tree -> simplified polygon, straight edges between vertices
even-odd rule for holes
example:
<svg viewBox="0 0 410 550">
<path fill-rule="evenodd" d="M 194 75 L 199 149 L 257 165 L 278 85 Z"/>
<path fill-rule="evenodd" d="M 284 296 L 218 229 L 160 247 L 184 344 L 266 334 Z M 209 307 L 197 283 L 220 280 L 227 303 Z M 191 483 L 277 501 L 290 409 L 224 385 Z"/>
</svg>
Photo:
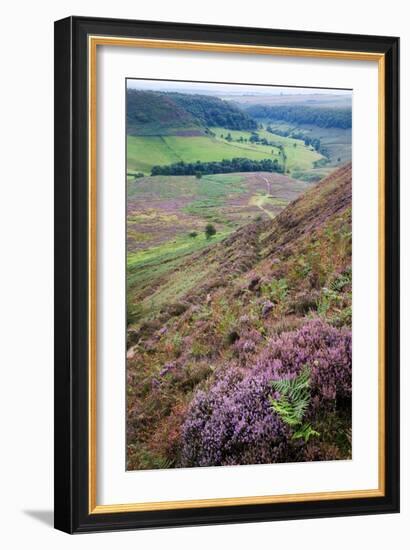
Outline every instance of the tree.
<svg viewBox="0 0 410 550">
<path fill-rule="evenodd" d="M 201 179 L 202 177 L 202 173 L 199 171 L 198 170 L 195 174 L 195 176 L 197 179 Z"/>
<path fill-rule="evenodd" d="M 213 224 L 210 223 L 206 225 L 205 230 L 205 234 L 207 239 L 209 239 L 214 235 L 216 234 L 216 229 Z"/>
</svg>

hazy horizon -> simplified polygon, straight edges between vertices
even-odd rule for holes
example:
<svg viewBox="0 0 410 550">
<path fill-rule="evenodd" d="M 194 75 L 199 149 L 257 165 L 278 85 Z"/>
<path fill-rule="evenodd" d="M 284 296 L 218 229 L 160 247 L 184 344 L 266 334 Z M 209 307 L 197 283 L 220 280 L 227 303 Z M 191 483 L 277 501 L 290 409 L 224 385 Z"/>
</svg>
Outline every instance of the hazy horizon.
<svg viewBox="0 0 410 550">
<path fill-rule="evenodd" d="M 176 92 L 209 95 L 239 95 L 243 96 L 248 95 L 276 95 L 280 96 L 299 95 L 311 95 L 351 96 L 353 90 L 347 89 L 319 88 L 273 85 L 236 84 L 199 82 L 143 79 L 127 78 L 127 89 L 132 89 L 163 92 Z"/>
</svg>

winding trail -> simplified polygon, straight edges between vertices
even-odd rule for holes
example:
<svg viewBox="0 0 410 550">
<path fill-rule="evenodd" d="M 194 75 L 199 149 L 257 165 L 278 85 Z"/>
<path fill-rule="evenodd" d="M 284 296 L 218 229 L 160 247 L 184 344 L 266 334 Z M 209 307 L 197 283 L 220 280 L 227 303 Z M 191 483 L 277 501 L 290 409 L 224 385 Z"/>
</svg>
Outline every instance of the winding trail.
<svg viewBox="0 0 410 550">
<path fill-rule="evenodd" d="M 272 213 L 262 206 L 264 199 L 263 195 L 259 197 L 257 197 L 254 201 L 254 205 L 256 206 L 267 215 L 270 219 L 274 219 L 275 217 Z"/>
<path fill-rule="evenodd" d="M 274 219 L 275 216 L 269 211 L 265 208 L 263 206 L 264 200 L 264 196 L 260 196 L 255 199 L 254 204 L 262 211 L 267 214 L 270 219 Z M 270 195 L 271 186 L 271 182 L 265 177 L 263 175 L 259 174 L 259 178 L 260 177 L 265 181 L 267 188 L 267 194 Z"/>
</svg>

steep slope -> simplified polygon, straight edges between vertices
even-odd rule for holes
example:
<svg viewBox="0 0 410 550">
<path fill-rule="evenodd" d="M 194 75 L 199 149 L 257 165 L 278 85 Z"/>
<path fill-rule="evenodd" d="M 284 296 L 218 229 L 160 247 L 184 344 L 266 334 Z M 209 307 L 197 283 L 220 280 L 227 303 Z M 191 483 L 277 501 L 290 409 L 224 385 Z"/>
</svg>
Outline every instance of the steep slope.
<svg viewBox="0 0 410 550">
<path fill-rule="evenodd" d="M 197 389 L 212 387 L 215 377 L 234 361 L 245 367 L 252 358 L 263 351 L 267 341 L 284 332 L 298 328 L 314 316 L 335 327 L 349 326 L 351 322 L 351 164 L 337 170 L 291 204 L 273 220 L 251 224 L 240 229 L 223 241 L 187 258 L 160 282 L 154 293 L 166 293 L 170 301 L 155 318 L 129 330 L 128 370 L 128 465 L 129 469 L 172 466 L 180 452 L 181 429 L 190 403 Z"/>
<path fill-rule="evenodd" d="M 184 109 L 197 119 L 203 126 L 210 127 L 222 127 L 234 130 L 253 130 L 257 129 L 257 123 L 247 114 L 230 102 L 225 101 L 220 98 L 206 95 L 192 94 L 170 93 L 169 95 L 175 103 Z"/>
<path fill-rule="evenodd" d="M 127 134 L 137 136 L 178 135 L 200 135 L 204 134 L 202 126 L 198 120 L 182 107 L 176 104 L 168 95 L 156 92 L 128 89 L 127 92 Z"/>
<path fill-rule="evenodd" d="M 234 130 L 253 130 L 258 126 L 253 119 L 232 104 L 216 97 L 195 94 L 167 93 L 127 89 L 127 134 L 134 136 L 186 136 L 205 135 L 208 127 L 219 126 Z"/>
</svg>

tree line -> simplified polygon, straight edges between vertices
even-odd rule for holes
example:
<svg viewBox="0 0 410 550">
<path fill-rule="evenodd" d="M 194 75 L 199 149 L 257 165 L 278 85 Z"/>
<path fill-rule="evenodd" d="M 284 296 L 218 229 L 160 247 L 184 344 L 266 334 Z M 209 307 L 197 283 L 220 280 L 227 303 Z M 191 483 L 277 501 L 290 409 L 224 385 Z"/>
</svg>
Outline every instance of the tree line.
<svg viewBox="0 0 410 550">
<path fill-rule="evenodd" d="M 177 92 L 169 92 L 165 95 L 179 106 L 199 121 L 202 126 L 209 127 L 222 127 L 233 130 L 252 130 L 257 128 L 257 122 L 251 118 L 248 114 L 242 111 L 236 106 L 217 97 L 195 94 L 185 94 Z"/>
<path fill-rule="evenodd" d="M 261 119 L 278 120 L 300 124 L 313 124 L 320 127 L 329 128 L 343 128 L 341 129 L 351 128 L 352 124 L 351 108 L 336 108 L 316 107 L 299 105 L 283 106 L 251 105 L 245 109 L 247 114 L 255 118 Z"/>
<path fill-rule="evenodd" d="M 307 135 L 303 132 L 299 131 L 279 129 L 278 128 L 272 129 L 269 125 L 266 130 L 273 134 L 279 135 L 283 137 L 289 137 L 295 139 L 302 140 L 307 147 L 311 147 L 324 156 L 329 158 L 329 152 L 327 148 L 322 145 L 320 139 L 311 137 Z"/>
<path fill-rule="evenodd" d="M 279 163 L 277 159 L 271 159 L 253 160 L 245 158 L 235 158 L 228 160 L 205 162 L 186 163 L 182 161 L 167 165 L 157 165 L 152 167 L 151 176 L 160 175 L 194 175 L 198 177 L 208 174 L 244 172 L 255 172 L 259 171 L 283 173 L 285 169 Z"/>
</svg>

